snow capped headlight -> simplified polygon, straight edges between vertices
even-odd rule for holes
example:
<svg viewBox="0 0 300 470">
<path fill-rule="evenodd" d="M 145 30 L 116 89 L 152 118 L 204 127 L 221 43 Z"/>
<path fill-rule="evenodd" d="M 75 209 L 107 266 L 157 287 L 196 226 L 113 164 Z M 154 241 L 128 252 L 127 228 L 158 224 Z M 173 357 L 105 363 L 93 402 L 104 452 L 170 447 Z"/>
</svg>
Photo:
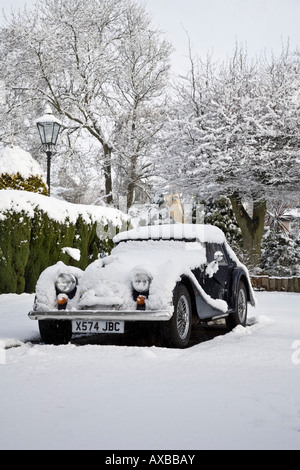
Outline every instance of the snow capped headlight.
<svg viewBox="0 0 300 470">
<path fill-rule="evenodd" d="M 144 273 L 138 273 L 136 274 L 135 274 L 132 280 L 132 285 L 135 291 L 139 292 L 140 293 L 144 293 L 148 291 L 150 286 L 151 280 L 150 276 Z"/>
<path fill-rule="evenodd" d="M 58 277 L 55 284 L 57 290 L 62 293 L 66 293 L 67 294 L 71 292 L 75 289 L 77 282 L 77 281 L 74 275 L 65 273 L 61 273 Z"/>
</svg>

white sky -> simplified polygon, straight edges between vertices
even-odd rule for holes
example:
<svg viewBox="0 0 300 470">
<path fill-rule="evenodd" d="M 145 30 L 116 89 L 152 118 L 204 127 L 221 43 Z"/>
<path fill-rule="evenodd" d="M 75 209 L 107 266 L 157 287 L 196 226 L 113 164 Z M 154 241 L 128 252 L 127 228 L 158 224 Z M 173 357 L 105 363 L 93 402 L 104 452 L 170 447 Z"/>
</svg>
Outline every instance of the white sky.
<svg viewBox="0 0 300 470">
<path fill-rule="evenodd" d="M 213 51 L 213 57 L 219 60 L 231 55 L 237 41 L 247 46 L 249 56 L 253 57 L 263 51 L 268 53 L 272 51 L 276 54 L 280 53 L 282 44 L 289 40 L 292 50 L 300 44 L 300 0 L 143 0 L 152 16 L 154 25 L 165 31 L 167 37 L 173 44 L 176 50 L 173 58 L 174 70 L 183 73 L 187 67 L 188 42 L 186 32 L 190 37 L 194 54 L 205 58 L 207 53 Z M 28 8 L 34 4 L 36 0 L 0 0 L 0 11 L 3 7 L 8 10 L 22 8 L 26 4 Z"/>
</svg>

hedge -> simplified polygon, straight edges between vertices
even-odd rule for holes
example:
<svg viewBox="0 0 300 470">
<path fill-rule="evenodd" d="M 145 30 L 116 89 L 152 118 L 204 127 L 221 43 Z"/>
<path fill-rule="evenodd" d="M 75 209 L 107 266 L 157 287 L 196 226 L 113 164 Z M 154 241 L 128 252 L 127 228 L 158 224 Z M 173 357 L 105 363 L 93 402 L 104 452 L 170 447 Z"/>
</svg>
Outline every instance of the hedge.
<svg viewBox="0 0 300 470">
<path fill-rule="evenodd" d="M 60 261 L 84 269 L 103 252 L 109 253 L 113 245 L 112 235 L 127 228 L 129 222 L 126 215 L 115 209 L 109 209 L 100 207 L 75 205 L 37 194 L 21 191 L 9 191 L 1 190 L 0 195 L 0 294 L 7 293 L 33 293 L 40 274 L 45 268 Z M 78 262 L 62 251 L 64 247 L 78 248 L 82 254 Z M 48 209 L 53 207 L 53 211 Z M 53 215 L 57 212 L 57 216 Z"/>
</svg>

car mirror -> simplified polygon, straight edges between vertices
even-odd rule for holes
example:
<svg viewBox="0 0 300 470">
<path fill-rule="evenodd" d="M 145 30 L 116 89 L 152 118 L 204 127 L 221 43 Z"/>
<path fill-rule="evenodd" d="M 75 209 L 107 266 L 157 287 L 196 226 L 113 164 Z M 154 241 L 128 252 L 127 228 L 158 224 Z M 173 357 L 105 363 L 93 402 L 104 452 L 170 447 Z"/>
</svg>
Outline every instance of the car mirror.
<svg viewBox="0 0 300 470">
<path fill-rule="evenodd" d="M 218 262 L 221 262 L 223 259 L 223 253 L 220 251 L 216 251 L 214 254 L 214 260 Z"/>
</svg>

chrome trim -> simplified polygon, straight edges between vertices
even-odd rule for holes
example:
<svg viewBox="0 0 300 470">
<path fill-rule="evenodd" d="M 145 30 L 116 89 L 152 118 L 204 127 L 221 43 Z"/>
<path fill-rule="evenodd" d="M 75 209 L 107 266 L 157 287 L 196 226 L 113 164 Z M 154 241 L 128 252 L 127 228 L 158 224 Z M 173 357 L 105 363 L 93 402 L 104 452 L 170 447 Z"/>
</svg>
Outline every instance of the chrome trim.
<svg viewBox="0 0 300 470">
<path fill-rule="evenodd" d="M 213 316 L 211 319 L 211 321 L 215 321 L 220 319 L 227 318 L 229 315 L 228 311 L 227 313 L 226 313 L 219 315 Z"/>
<path fill-rule="evenodd" d="M 173 308 L 168 310 L 162 310 L 142 311 L 138 310 L 128 311 L 104 310 L 88 310 L 70 311 L 62 310 L 40 311 L 30 311 L 28 315 L 30 319 L 35 320 L 71 320 L 69 321 L 78 320 L 83 320 L 98 321 L 96 320 L 113 321 L 123 320 L 126 321 L 166 321 L 170 320 L 173 314 Z"/>
</svg>

